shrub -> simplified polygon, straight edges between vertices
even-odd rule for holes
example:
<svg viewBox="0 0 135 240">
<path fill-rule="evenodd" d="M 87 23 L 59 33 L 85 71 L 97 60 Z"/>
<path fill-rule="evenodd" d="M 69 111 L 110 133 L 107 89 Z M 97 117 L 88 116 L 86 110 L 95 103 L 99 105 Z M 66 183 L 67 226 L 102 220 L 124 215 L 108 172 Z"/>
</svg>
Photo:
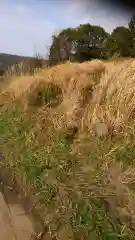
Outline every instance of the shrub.
<svg viewBox="0 0 135 240">
<path fill-rule="evenodd" d="M 36 106 L 40 106 L 47 105 L 49 107 L 56 107 L 62 100 L 62 92 L 61 88 L 57 85 L 52 83 L 47 83 L 43 82 L 39 84 L 38 84 L 33 91 L 32 90 L 28 97 L 28 105 Z"/>
</svg>

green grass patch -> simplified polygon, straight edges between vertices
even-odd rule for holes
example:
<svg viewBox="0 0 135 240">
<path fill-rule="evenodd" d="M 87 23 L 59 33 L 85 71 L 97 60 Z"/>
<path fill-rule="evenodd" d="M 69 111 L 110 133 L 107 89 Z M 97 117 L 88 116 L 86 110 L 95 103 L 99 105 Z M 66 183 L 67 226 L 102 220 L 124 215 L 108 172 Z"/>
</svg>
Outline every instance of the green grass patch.
<svg viewBox="0 0 135 240">
<path fill-rule="evenodd" d="M 113 211 L 108 207 L 109 203 L 106 196 L 99 191 L 101 189 L 106 190 L 108 186 L 106 175 L 101 167 L 103 163 L 107 158 L 116 162 L 123 161 L 134 164 L 134 155 L 133 132 L 129 131 L 128 139 L 124 149 L 125 137 L 122 136 L 118 139 L 111 141 L 111 139 L 97 139 L 93 137 L 82 140 L 81 145 L 84 147 L 79 146 L 80 154 L 71 154 L 71 144 L 74 142 L 67 140 L 66 134 L 54 134 L 47 143 L 41 144 L 36 140 L 35 125 L 34 120 L 32 121 L 27 114 L 11 108 L 3 109 L 0 113 L 0 150 L 4 156 L 4 161 L 1 160 L 1 165 L 9 168 L 25 189 L 30 193 L 33 198 L 40 206 L 41 214 L 45 222 L 47 221 L 49 228 L 52 233 L 60 233 L 61 226 L 66 226 L 67 234 L 70 232 L 70 239 L 102 239 L 106 240 L 129 239 L 135 239 L 135 234 L 134 229 L 131 229 L 129 223 L 124 221 L 118 217 L 116 209 Z M 120 147 L 116 148 L 120 143 Z M 98 189 L 99 194 L 96 193 Z M 115 149 L 115 151 L 110 150 Z M 87 141 L 87 150 L 86 148 Z"/>
<path fill-rule="evenodd" d="M 50 107 L 57 107 L 55 106 L 59 105 L 63 98 L 62 96 L 62 92 L 61 88 L 57 85 L 53 83 L 48 83 L 44 82 L 39 84 L 38 84 L 36 88 L 32 91 L 32 89 L 30 93 L 29 92 L 28 100 L 28 104 L 32 106 L 39 106 L 48 105 Z"/>
</svg>

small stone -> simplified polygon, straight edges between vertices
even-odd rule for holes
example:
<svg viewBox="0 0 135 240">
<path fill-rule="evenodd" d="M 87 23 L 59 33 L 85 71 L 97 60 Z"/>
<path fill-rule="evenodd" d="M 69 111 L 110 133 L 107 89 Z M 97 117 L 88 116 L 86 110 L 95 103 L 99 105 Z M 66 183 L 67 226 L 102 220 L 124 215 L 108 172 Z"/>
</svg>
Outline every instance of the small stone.
<svg viewBox="0 0 135 240">
<path fill-rule="evenodd" d="M 101 137 L 109 135 L 108 134 L 108 128 L 107 124 L 99 122 L 95 124 L 95 130 L 98 137 Z"/>
</svg>

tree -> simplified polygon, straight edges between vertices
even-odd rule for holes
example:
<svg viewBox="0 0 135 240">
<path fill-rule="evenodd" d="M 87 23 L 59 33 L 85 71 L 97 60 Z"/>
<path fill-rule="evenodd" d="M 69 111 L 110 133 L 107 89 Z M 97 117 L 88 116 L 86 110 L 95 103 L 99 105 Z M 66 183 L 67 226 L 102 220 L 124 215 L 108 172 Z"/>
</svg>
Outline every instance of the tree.
<svg viewBox="0 0 135 240">
<path fill-rule="evenodd" d="M 130 23 L 129 21 L 128 26 L 133 35 L 135 36 L 135 13 L 131 18 Z"/>
<path fill-rule="evenodd" d="M 79 58 L 78 60 L 82 61 L 89 60 L 92 58 L 106 58 L 106 41 L 109 35 L 102 27 L 88 24 L 82 24 L 84 25 L 80 25 L 78 29 L 78 41 L 77 52 L 79 56 L 78 58 Z"/>
<path fill-rule="evenodd" d="M 135 57 L 135 13 L 131 18 L 131 19 L 128 25 L 129 27 L 130 32 L 131 30 L 132 38 L 132 55 L 131 56 Z"/>
<path fill-rule="evenodd" d="M 84 61 L 89 60 L 92 58 L 106 58 L 107 54 L 106 53 L 106 41 L 109 35 L 102 27 L 90 25 L 91 24 L 84 24 L 82 25 L 81 25 L 77 28 L 68 28 L 61 31 L 58 35 L 54 35 L 53 38 L 52 44 L 50 48 L 50 50 L 49 59 L 51 64 L 56 64 L 59 62 L 63 62 L 67 60 L 74 61 Z"/>
<path fill-rule="evenodd" d="M 130 29 L 122 26 L 115 28 L 109 38 L 108 37 L 107 46 L 106 44 L 108 51 L 108 57 L 110 57 L 114 55 L 116 53 L 124 57 L 133 55 L 132 54 L 132 49 L 133 45 L 132 36 Z"/>
<path fill-rule="evenodd" d="M 76 36 L 75 38 L 76 33 L 76 29 L 68 28 L 63 30 L 57 35 L 53 35 L 53 39 L 52 44 L 50 48 L 49 59 L 51 65 L 53 64 L 57 64 L 57 63 L 66 61 L 67 60 L 71 60 L 72 56 L 73 55 L 76 41 Z"/>
</svg>

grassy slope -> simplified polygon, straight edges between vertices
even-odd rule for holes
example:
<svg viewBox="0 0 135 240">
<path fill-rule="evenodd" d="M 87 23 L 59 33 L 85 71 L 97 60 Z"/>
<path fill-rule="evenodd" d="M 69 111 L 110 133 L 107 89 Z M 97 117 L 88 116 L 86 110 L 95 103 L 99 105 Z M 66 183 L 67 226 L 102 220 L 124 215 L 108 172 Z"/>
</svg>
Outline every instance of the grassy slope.
<svg viewBox="0 0 135 240">
<path fill-rule="evenodd" d="M 135 154 L 134 113 L 134 106 L 135 102 L 134 91 L 134 60 L 129 59 L 118 63 L 112 62 L 105 63 L 106 68 L 104 71 L 104 65 L 98 63 L 72 64 L 67 64 L 38 72 L 34 77 L 28 77 L 29 85 L 27 85 L 23 78 L 12 80 L 9 85 L 2 89 L 0 96 L 0 103 L 5 105 L 1 106 L 0 119 L 0 149 L 5 158 L 1 165 L 7 166 L 16 177 L 24 191 L 31 194 L 33 201 L 41 215 L 51 234 L 57 234 L 57 239 L 107 239 L 111 240 L 120 239 L 135 239 L 135 194 L 134 190 L 135 176 L 135 168 L 134 164 Z M 108 134 L 98 138 L 95 128 L 97 121 L 105 123 L 108 128 Z M 62 97 L 61 94 L 60 87 L 62 91 Z"/>
</svg>

